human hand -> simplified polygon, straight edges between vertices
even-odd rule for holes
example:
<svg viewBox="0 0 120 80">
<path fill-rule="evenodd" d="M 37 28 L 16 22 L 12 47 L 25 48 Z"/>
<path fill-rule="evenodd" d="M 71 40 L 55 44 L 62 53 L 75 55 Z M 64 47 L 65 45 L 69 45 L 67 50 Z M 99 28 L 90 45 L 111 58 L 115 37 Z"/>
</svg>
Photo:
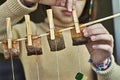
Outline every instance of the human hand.
<svg viewBox="0 0 120 80">
<path fill-rule="evenodd" d="M 48 5 L 59 6 L 65 7 L 69 10 L 67 11 L 72 11 L 72 9 L 74 9 L 76 5 L 76 0 L 40 0 L 39 3 Z"/>
<path fill-rule="evenodd" d="M 76 4 L 76 0 L 20 0 L 23 4 L 34 3 L 38 3 L 47 5 L 60 6 L 65 7 L 69 10 L 67 11 L 72 11 L 72 9 L 74 9 Z"/>
<path fill-rule="evenodd" d="M 92 62 L 95 64 L 99 64 L 106 60 L 106 58 L 112 54 L 113 52 L 113 45 L 114 47 L 113 43 L 114 41 L 113 40 L 113 36 L 107 31 L 103 25 L 99 23 L 99 24 L 92 25 L 88 27 L 87 27 L 83 30 L 84 36 L 89 38 L 87 45 L 86 43 L 86 47 L 87 47 L 89 52 L 91 56 Z"/>
</svg>

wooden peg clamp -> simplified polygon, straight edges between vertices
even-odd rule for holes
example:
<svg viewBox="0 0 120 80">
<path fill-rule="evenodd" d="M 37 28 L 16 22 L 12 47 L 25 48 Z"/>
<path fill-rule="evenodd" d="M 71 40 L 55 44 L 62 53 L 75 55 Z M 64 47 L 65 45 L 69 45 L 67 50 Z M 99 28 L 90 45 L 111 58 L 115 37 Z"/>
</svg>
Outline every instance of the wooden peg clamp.
<svg viewBox="0 0 120 80">
<path fill-rule="evenodd" d="M 48 9 L 47 12 L 48 19 L 50 28 L 50 32 L 51 40 L 54 40 L 55 38 L 55 33 L 54 35 L 55 32 L 54 31 L 55 27 L 54 29 L 53 17 L 52 9 Z"/>
<path fill-rule="evenodd" d="M 33 55 L 38 55 L 42 54 L 41 44 L 40 40 L 41 41 L 40 39 L 41 38 L 36 35 L 32 35 L 32 32 L 30 22 L 30 16 L 29 15 L 25 15 L 25 20 L 27 27 L 27 41 L 26 42 L 27 46 L 26 44 L 27 54 L 28 56 Z"/>
<path fill-rule="evenodd" d="M 72 39 L 73 41 L 73 45 L 81 45 L 87 43 L 87 40 L 83 35 L 82 31 L 84 27 L 79 25 L 79 23 L 76 10 L 75 8 L 72 13 L 73 17 L 75 29 L 74 28 L 72 29 L 71 30 Z"/>
<path fill-rule="evenodd" d="M 7 35 L 8 45 L 8 49 L 11 49 L 12 47 L 12 35 L 11 26 L 11 22 L 10 18 L 6 18 L 7 26 Z"/>
<path fill-rule="evenodd" d="M 27 34 L 28 46 L 32 46 L 32 36 L 31 38 L 32 35 L 30 23 L 30 16 L 29 15 L 25 15 L 25 20 L 27 27 Z"/>
<path fill-rule="evenodd" d="M 50 50 L 53 51 L 57 51 L 61 50 L 65 48 L 65 45 L 64 40 L 62 34 L 58 31 L 60 30 L 55 29 L 53 21 L 53 18 L 52 9 L 48 9 L 47 11 L 48 21 L 49 19 L 50 32 L 50 36 L 47 36 L 48 42 L 50 46 Z M 57 46 L 57 47 L 56 48 L 56 46 Z"/>
<path fill-rule="evenodd" d="M 74 22 L 76 33 L 80 33 L 81 31 L 80 30 L 79 23 L 76 10 L 75 8 L 72 12 Z"/>
<path fill-rule="evenodd" d="M 2 46 L 4 54 L 5 59 L 7 59 L 11 57 L 18 57 L 19 53 L 20 55 L 19 42 L 15 40 L 12 40 L 12 36 L 11 23 L 11 19 L 10 18 L 6 18 L 7 26 L 7 41 L 2 41 Z"/>
</svg>

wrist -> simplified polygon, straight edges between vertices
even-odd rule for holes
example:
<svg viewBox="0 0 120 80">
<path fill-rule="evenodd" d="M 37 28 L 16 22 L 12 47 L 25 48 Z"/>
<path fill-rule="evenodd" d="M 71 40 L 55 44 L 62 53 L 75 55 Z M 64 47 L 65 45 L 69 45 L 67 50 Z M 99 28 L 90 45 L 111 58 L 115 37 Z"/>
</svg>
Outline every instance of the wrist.
<svg viewBox="0 0 120 80">
<path fill-rule="evenodd" d="M 94 64 L 97 69 L 96 68 L 96 72 L 97 72 L 108 69 L 111 63 L 111 57 L 109 57 L 104 61 L 103 62 L 103 63 L 98 64 Z"/>
<path fill-rule="evenodd" d="M 31 2 L 24 0 L 20 0 L 22 4 L 28 7 L 33 7 L 36 3 L 35 2 Z"/>
<path fill-rule="evenodd" d="M 105 70 L 109 68 L 111 64 L 111 57 L 109 57 L 111 56 L 107 57 L 107 59 L 101 63 L 99 64 L 94 64 L 92 59 L 89 59 L 89 61 L 95 68 L 96 66 L 96 71 L 95 69 L 96 73 L 98 73 L 103 70 Z"/>
</svg>

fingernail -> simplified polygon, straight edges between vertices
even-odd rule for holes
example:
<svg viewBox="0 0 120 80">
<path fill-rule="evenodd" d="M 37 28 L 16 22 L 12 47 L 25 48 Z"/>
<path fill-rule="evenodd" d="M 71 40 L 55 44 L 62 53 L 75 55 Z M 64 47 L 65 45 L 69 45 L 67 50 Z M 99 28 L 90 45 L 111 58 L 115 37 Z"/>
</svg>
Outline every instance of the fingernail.
<svg viewBox="0 0 120 80">
<path fill-rule="evenodd" d="M 72 11 L 72 8 L 69 4 L 68 7 L 68 11 Z"/>
<path fill-rule="evenodd" d="M 92 48 L 95 49 L 98 47 L 95 45 L 93 45 Z"/>
<path fill-rule="evenodd" d="M 84 29 L 83 32 L 85 37 L 88 37 L 88 33 L 86 29 Z"/>
<path fill-rule="evenodd" d="M 61 6 L 65 6 L 65 2 L 61 2 Z"/>
<path fill-rule="evenodd" d="M 95 36 L 91 36 L 91 40 L 94 41 L 96 40 L 96 37 Z"/>
</svg>

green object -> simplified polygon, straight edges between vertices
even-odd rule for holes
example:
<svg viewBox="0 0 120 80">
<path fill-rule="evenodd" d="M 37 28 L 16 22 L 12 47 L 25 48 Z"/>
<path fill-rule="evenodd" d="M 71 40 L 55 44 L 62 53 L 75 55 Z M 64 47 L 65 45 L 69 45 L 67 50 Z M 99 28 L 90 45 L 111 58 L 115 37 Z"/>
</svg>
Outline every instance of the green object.
<svg viewBox="0 0 120 80">
<path fill-rule="evenodd" d="M 83 76 L 83 74 L 79 72 L 78 72 L 76 76 L 75 77 L 76 80 L 82 80 Z"/>
</svg>

